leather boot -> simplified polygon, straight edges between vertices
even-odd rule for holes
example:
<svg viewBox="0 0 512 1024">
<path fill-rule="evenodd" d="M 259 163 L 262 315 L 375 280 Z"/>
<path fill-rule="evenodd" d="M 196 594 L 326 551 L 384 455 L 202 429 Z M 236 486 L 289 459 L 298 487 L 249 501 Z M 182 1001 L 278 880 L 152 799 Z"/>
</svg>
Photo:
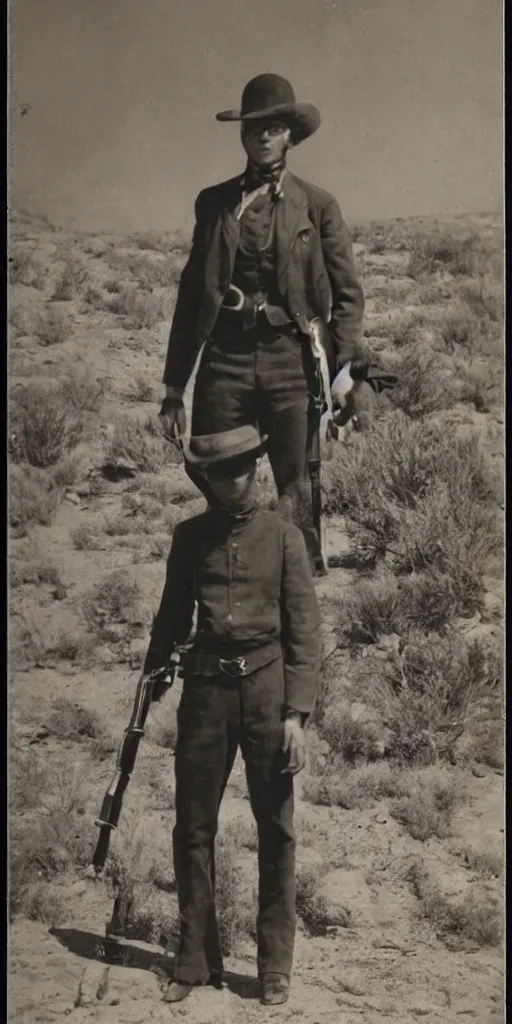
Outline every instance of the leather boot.
<svg viewBox="0 0 512 1024">
<path fill-rule="evenodd" d="M 260 1002 L 266 1005 L 276 1005 L 284 1003 L 288 1000 L 290 988 L 290 979 L 285 975 L 277 973 L 266 973 L 261 975 L 260 982 Z"/>
</svg>

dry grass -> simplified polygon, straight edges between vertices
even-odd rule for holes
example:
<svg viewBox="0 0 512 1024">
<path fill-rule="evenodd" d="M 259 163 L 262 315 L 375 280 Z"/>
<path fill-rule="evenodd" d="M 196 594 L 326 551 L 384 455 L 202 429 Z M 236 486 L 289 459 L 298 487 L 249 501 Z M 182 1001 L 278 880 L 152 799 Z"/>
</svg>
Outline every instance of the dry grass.
<svg viewBox="0 0 512 1024">
<path fill-rule="evenodd" d="M 97 526 L 88 525 L 84 524 L 80 524 L 79 526 L 71 530 L 71 538 L 75 549 L 80 551 L 89 550 L 102 550 L 105 546 L 101 531 Z"/>
<path fill-rule="evenodd" d="M 42 264 L 33 253 L 31 249 L 21 245 L 15 245 L 9 257 L 9 283 L 12 285 L 20 284 L 40 290 L 44 289 L 45 279 L 45 273 Z"/>
<path fill-rule="evenodd" d="M 53 480 L 40 471 L 29 467 L 10 465 L 9 470 L 8 492 L 9 512 L 9 525 L 21 535 L 26 535 L 30 527 L 36 524 L 47 526 L 53 522 L 62 497 L 60 488 L 56 486 Z"/>
<path fill-rule="evenodd" d="M 45 346 L 49 346 L 61 344 L 67 340 L 70 336 L 72 331 L 72 322 L 69 316 L 61 310 L 57 308 L 47 307 L 39 316 L 35 326 L 34 332 L 39 342 Z"/>
<path fill-rule="evenodd" d="M 15 751 L 10 760 L 9 800 L 11 809 L 9 835 L 9 912 L 11 919 L 19 912 L 38 917 L 41 904 L 41 885 L 64 872 L 85 867 L 90 861 L 92 850 L 93 824 L 85 810 L 83 785 L 77 773 L 51 771 L 46 761 L 31 751 L 24 753 Z"/>
<path fill-rule="evenodd" d="M 424 842 L 434 837 L 442 839 L 451 836 L 451 823 L 454 812 L 463 800 L 463 795 L 459 781 L 449 774 L 441 773 L 436 769 L 425 769 L 415 785 L 411 785 L 408 794 L 392 802 L 390 808 L 391 815 L 405 828 L 412 838 Z"/>
<path fill-rule="evenodd" d="M 149 329 L 153 328 L 166 317 L 167 311 L 165 299 L 161 294 L 143 291 L 134 286 L 127 286 L 110 300 L 109 305 L 110 311 L 123 318 L 126 327 L 139 330 L 144 328 Z"/>
<path fill-rule="evenodd" d="M 395 573 L 427 572 L 444 573 L 457 613 L 474 611 L 483 595 L 482 579 L 491 558 L 502 548 L 498 525 L 498 483 L 490 474 L 485 456 L 476 438 L 453 439 L 442 424 L 413 422 L 401 412 L 390 412 L 370 426 L 367 434 L 354 437 L 350 445 L 325 463 L 325 511 L 345 513 L 354 557 L 370 564 L 387 554 Z"/>
<path fill-rule="evenodd" d="M 56 282 L 52 298 L 57 301 L 70 301 L 79 295 L 88 278 L 88 271 L 83 262 L 72 253 L 66 255 L 64 267 L 61 272 Z"/>
<path fill-rule="evenodd" d="M 26 463 L 37 468 L 44 468 L 54 466 L 64 457 L 72 451 L 83 437 L 86 424 L 78 410 L 71 404 L 66 386 L 59 384 L 43 385 L 38 382 L 28 384 L 14 392 L 9 408 L 9 455 L 15 462 Z"/>
<path fill-rule="evenodd" d="M 454 277 L 473 276 L 485 260 L 487 253 L 482 239 L 477 232 L 472 232 L 460 237 L 446 230 L 439 228 L 435 231 L 418 233 L 413 237 L 410 247 L 410 255 L 406 273 L 415 280 L 425 274 L 430 274 L 442 270 L 449 273 Z"/>
<path fill-rule="evenodd" d="M 118 570 L 109 574 L 86 594 L 83 600 L 83 611 L 88 624 L 101 638 L 112 641 L 120 640 L 127 636 L 139 635 L 143 627 L 144 614 L 141 605 L 141 592 L 136 580 L 132 578 L 126 570 Z M 116 627 L 123 627 L 119 631 Z"/>
<path fill-rule="evenodd" d="M 310 803 L 321 806 L 338 806 L 348 810 L 368 807 L 381 800 L 398 797 L 407 793 L 407 782 L 403 771 L 398 771 L 384 762 L 369 764 L 361 764 L 335 772 L 329 764 L 325 770 L 307 776 L 303 784 L 303 797 Z"/>
<path fill-rule="evenodd" d="M 117 419 L 112 437 L 105 454 L 107 462 L 114 463 L 119 459 L 131 461 L 141 473 L 156 473 L 164 467 L 178 461 L 178 457 L 175 447 L 167 442 L 164 436 L 161 424 L 157 417 L 147 417 L 145 421 L 125 416 Z"/>
<path fill-rule="evenodd" d="M 438 936 L 453 948 L 470 946 L 483 947 L 500 945 L 503 933 L 502 911 L 498 899 L 483 888 L 470 888 L 466 896 L 455 900 L 443 894 L 430 876 L 422 861 L 418 859 L 410 867 L 407 878 L 419 902 L 421 916 L 432 924 Z"/>
</svg>

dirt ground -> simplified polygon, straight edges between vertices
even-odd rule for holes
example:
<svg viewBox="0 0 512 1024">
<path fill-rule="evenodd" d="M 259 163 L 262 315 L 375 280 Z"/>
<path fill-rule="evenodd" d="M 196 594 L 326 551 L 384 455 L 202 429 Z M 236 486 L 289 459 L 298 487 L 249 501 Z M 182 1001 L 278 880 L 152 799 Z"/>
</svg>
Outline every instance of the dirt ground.
<svg viewBox="0 0 512 1024">
<path fill-rule="evenodd" d="M 161 1001 L 175 945 L 129 939 L 115 943 L 104 939 L 113 895 L 105 881 L 93 881 L 72 863 L 55 874 L 37 913 L 15 915 L 9 929 L 9 1020 L 14 1024 L 33 1024 L 65 1018 L 109 1024 L 182 1019 L 198 1024 L 229 1024 L 300 1020 L 307 1024 L 403 1024 L 472 1021 L 477 1024 L 503 1024 L 504 963 L 502 945 L 449 941 L 424 912 L 412 881 L 418 862 L 431 874 L 444 898 L 461 901 L 476 884 L 482 897 L 503 904 L 502 871 L 477 872 L 478 854 L 503 862 L 504 824 L 503 768 L 469 760 L 443 768 L 464 791 L 445 836 L 416 839 L 390 814 L 390 799 L 376 799 L 367 806 L 327 806 L 305 799 L 313 762 L 297 780 L 298 866 L 319 866 L 318 894 L 329 906 L 333 923 L 319 936 L 299 925 L 291 996 L 285 1007 L 265 1008 L 258 1003 L 254 943 L 245 936 L 228 957 L 225 989 L 199 988 L 180 1006 Z M 154 527 L 162 545 L 155 555 L 151 530 L 115 531 L 108 524 L 117 517 L 141 516 L 125 502 L 127 478 L 96 491 L 91 485 L 119 414 L 138 416 L 157 412 L 169 315 L 150 327 L 127 327 L 91 297 L 87 305 L 83 282 L 68 299 L 51 301 L 52 290 L 70 258 L 85 265 L 89 290 L 102 290 L 109 275 L 138 277 L 118 259 L 148 254 L 123 240 L 97 236 L 69 236 L 33 219 L 19 216 L 11 227 L 11 243 L 30 253 L 43 269 L 44 284 L 16 282 L 11 286 L 11 314 L 17 316 L 9 351 L 11 389 L 37 379 L 62 380 L 67 372 L 91 372 L 106 385 L 105 401 L 95 431 L 79 445 L 79 476 L 67 488 L 52 523 L 11 532 L 10 562 L 15 567 L 27 561 L 27 542 L 38 559 L 55 568 L 64 590 L 56 599 L 49 583 L 26 581 L 11 592 L 10 730 L 14 758 L 36 755 L 60 776 L 62 786 L 77 786 L 86 821 L 92 822 L 114 769 L 115 752 L 128 719 L 150 620 L 160 594 L 170 533 L 169 520 Z M 171 870 L 171 834 L 174 818 L 172 745 L 162 744 L 162 733 L 173 729 L 180 684 L 152 711 L 112 848 L 122 850 L 136 832 L 145 849 L 167 850 Z M 84 628 L 76 611 L 92 588 L 113 570 L 126 570 L 139 586 L 144 628 L 123 639 L 122 658 L 114 642 L 100 637 L 90 660 L 35 649 L 35 634 L 81 637 Z M 54 733 L 47 725 L 53 709 L 63 698 L 99 715 L 111 742 L 104 757 L 94 756 L 88 743 Z M 388 281 L 405 281 L 403 253 L 372 253 L 361 243 L 355 253 L 364 262 L 369 324 L 379 313 L 377 299 Z M 234 822 L 241 836 L 252 828 L 241 762 L 237 760 L 221 812 L 220 832 Z M 503 411 L 496 404 L 488 411 L 467 410 L 461 424 L 479 428 L 490 459 L 502 473 Z M 499 565 L 490 566 L 484 612 L 463 627 L 485 633 L 502 631 L 503 587 Z M 192 514 L 202 506 L 179 465 L 167 465 L 155 474 L 174 494 L 179 514 Z M 317 586 L 323 606 L 350 589 L 360 570 L 337 564 Z M 67 332 L 59 344 L 40 343 L 35 327 L 50 305 L 64 312 Z M 333 564 L 348 550 L 344 517 L 330 519 L 328 537 Z M 244 840 L 239 849 L 240 878 L 254 882 L 257 854 Z M 80 549 L 74 537 L 98 530 L 98 544 Z M 326 610 L 323 627 L 325 650 L 331 649 L 333 624 Z M 141 377 L 155 385 L 149 394 L 132 393 Z M 161 289 L 169 313 L 176 292 Z M 478 230 L 492 233 L 494 223 L 484 217 Z M 155 266 L 164 256 L 151 252 L 147 258 Z M 317 737 L 310 733 L 310 749 L 316 751 Z"/>
</svg>

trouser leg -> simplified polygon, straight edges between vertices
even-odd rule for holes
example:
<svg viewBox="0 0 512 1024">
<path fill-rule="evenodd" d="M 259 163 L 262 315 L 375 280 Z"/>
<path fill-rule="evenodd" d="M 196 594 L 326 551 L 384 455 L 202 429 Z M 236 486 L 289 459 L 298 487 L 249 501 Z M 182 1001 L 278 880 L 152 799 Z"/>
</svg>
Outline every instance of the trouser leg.
<svg viewBox="0 0 512 1024">
<path fill-rule="evenodd" d="M 239 708 L 238 694 L 209 680 L 194 678 L 185 681 L 183 694 L 178 711 L 178 734 L 175 758 L 176 786 L 176 823 L 173 835 L 173 847 L 181 926 L 180 942 L 175 964 L 175 978 L 192 984 L 206 981 L 212 971 L 222 973 L 222 955 L 215 911 L 214 842 L 217 829 L 219 805 L 236 755 Z"/>
<path fill-rule="evenodd" d="M 273 972 L 291 975 L 294 941 L 296 925 L 295 840 L 293 825 L 293 778 L 288 774 L 281 774 L 285 761 L 282 754 L 283 732 L 282 712 L 284 700 L 284 685 L 282 660 L 253 673 L 243 685 L 241 743 L 252 810 L 257 824 L 258 833 L 259 905 L 257 927 L 257 950 L 258 974 Z"/>
</svg>

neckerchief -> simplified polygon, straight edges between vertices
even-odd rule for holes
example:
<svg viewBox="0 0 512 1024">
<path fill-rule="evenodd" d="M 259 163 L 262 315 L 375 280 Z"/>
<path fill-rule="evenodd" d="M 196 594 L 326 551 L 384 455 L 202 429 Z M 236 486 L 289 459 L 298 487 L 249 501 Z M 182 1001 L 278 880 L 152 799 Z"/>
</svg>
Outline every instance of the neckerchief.
<svg viewBox="0 0 512 1024">
<path fill-rule="evenodd" d="M 286 167 L 283 160 L 267 169 L 259 167 L 249 162 L 241 180 L 242 192 L 242 200 L 237 213 L 237 220 L 240 220 L 247 207 L 259 196 L 270 193 L 273 202 L 277 202 L 283 199 L 283 183 L 286 172 Z"/>
</svg>

